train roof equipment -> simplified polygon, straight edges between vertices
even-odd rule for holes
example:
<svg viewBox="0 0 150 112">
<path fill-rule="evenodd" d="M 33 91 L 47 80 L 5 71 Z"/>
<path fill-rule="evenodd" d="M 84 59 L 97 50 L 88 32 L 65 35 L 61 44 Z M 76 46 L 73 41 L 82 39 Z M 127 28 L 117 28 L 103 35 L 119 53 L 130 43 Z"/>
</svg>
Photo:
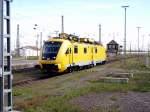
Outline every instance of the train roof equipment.
<svg viewBox="0 0 150 112">
<path fill-rule="evenodd" d="M 59 37 L 53 37 L 59 39 L 63 39 L 70 40 L 72 42 L 77 42 L 86 43 L 93 44 L 102 45 L 102 44 L 98 42 L 93 39 L 89 38 L 78 38 L 80 37 L 72 34 L 62 33 L 61 33 L 60 32 Z"/>
</svg>

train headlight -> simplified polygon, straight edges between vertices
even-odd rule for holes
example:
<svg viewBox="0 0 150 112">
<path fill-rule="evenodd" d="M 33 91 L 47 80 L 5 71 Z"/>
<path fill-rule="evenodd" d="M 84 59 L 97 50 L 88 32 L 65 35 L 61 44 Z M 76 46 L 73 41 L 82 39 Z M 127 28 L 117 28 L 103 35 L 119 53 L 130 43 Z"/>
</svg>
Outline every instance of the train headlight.
<svg viewBox="0 0 150 112">
<path fill-rule="evenodd" d="M 53 57 L 54 61 L 56 58 L 57 57 Z"/>
<path fill-rule="evenodd" d="M 58 69 L 61 69 L 61 64 L 56 64 L 58 67 Z"/>
<path fill-rule="evenodd" d="M 43 55 L 42 59 L 46 59 Z"/>
</svg>

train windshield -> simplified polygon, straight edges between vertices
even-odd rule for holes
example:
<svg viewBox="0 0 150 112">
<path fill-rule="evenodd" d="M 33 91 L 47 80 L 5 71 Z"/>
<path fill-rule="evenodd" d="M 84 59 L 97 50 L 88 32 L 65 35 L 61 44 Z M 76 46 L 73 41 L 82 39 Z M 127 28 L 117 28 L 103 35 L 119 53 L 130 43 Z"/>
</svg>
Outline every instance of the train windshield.
<svg viewBox="0 0 150 112">
<path fill-rule="evenodd" d="M 52 60 L 56 59 L 56 57 L 60 48 L 60 47 L 62 43 L 63 42 L 56 42 L 50 41 L 52 42 L 45 42 L 43 48 L 43 59 L 52 59 Z"/>
</svg>

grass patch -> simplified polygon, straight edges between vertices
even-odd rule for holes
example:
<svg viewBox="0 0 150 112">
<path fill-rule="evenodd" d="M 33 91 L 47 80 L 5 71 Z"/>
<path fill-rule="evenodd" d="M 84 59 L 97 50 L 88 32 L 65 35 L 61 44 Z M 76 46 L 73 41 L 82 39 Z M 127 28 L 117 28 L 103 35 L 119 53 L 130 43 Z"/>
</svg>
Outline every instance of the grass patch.
<svg viewBox="0 0 150 112">
<path fill-rule="evenodd" d="M 110 98 L 110 100 L 115 101 L 117 100 L 117 96 L 116 95 L 112 95 Z"/>
<path fill-rule="evenodd" d="M 21 109 L 21 111 L 30 112 L 63 112 L 82 112 L 83 110 L 77 106 L 74 106 L 67 101 L 69 101 L 74 98 L 85 95 L 91 93 L 95 92 L 110 91 L 120 91 L 122 89 L 123 92 L 126 86 L 125 84 L 116 86 L 114 83 L 114 85 L 98 83 L 94 83 L 89 86 L 84 87 L 77 89 L 70 89 L 70 91 L 67 91 L 64 95 L 60 96 L 56 96 L 48 94 L 43 96 L 38 95 L 38 96 L 32 94 L 35 94 L 30 92 L 32 91 L 30 90 L 24 90 L 25 94 L 29 93 L 33 95 L 33 96 L 30 98 L 26 98 L 25 97 L 24 102 L 20 102 L 15 105 L 16 108 L 14 109 Z M 40 111 L 39 109 L 40 106 Z"/>
<path fill-rule="evenodd" d="M 121 68 L 122 67 L 127 70 L 134 70 L 132 69 L 137 70 L 149 71 L 150 69 L 150 68 L 146 67 L 145 63 L 145 59 L 143 58 L 140 59 L 136 58 L 132 58 L 134 59 L 130 59 L 126 60 L 126 65 L 121 64 Z"/>
<path fill-rule="evenodd" d="M 98 66 L 94 68 L 88 70 L 76 72 L 59 76 L 51 78 L 47 81 L 42 83 L 34 84 L 29 87 L 18 88 L 14 88 L 13 92 L 13 96 L 19 100 L 15 99 L 15 101 L 16 101 L 14 106 L 16 110 L 20 110 L 26 112 L 85 112 L 79 106 L 71 104 L 69 101 L 77 97 L 78 97 L 89 94 L 89 93 L 110 92 L 116 92 L 116 91 L 120 92 L 135 91 L 146 92 L 150 91 L 150 74 L 146 73 L 142 73 L 138 72 L 134 73 L 134 77 L 129 80 L 129 83 L 125 84 L 126 83 L 103 83 L 98 80 L 98 78 L 96 79 L 92 79 L 87 76 L 95 74 L 94 70 L 99 70 L 98 67 L 102 68 L 102 67 L 107 69 L 109 67 L 121 68 L 121 70 L 123 65 L 122 63 L 118 61 L 113 64 L 110 65 Z M 130 59 L 129 63 L 123 68 L 131 70 L 148 71 L 150 70 L 143 65 L 145 64 L 140 63 L 135 59 Z M 92 112 L 107 112 L 107 109 L 106 109 L 99 107 L 94 107 Z M 111 109 L 110 107 L 110 112 L 120 112 L 120 111 L 119 107 L 112 107 Z M 109 97 L 112 101 L 116 101 L 117 100 L 116 96 Z M 87 80 L 82 81 L 85 83 L 82 83 L 76 86 L 77 82 L 81 82 L 82 78 Z M 100 73 L 102 71 L 96 71 Z M 94 71 L 92 72 L 88 72 L 90 71 Z"/>
<path fill-rule="evenodd" d="M 37 56 L 27 56 L 27 60 L 38 60 L 40 58 Z"/>
<path fill-rule="evenodd" d="M 23 94 L 22 92 L 15 89 L 13 91 L 13 96 L 19 96 Z"/>
<path fill-rule="evenodd" d="M 92 110 L 92 112 L 121 112 L 120 108 L 118 107 L 120 106 L 113 106 L 109 108 L 96 107 L 95 106 Z"/>
<path fill-rule="evenodd" d="M 16 109 L 27 112 L 82 112 L 82 109 L 81 109 L 77 106 L 72 105 L 68 103 L 68 100 L 71 98 L 75 98 L 73 97 L 81 95 L 76 92 L 75 95 L 73 91 L 69 93 L 64 96 L 50 96 L 52 95 L 36 96 L 35 98 L 35 96 L 29 99 L 27 99 L 23 102 L 19 102 L 19 103 L 15 105 L 15 109 Z"/>
<path fill-rule="evenodd" d="M 142 73 L 142 74 L 137 73 L 136 75 L 135 73 L 133 79 L 129 79 L 129 83 L 125 84 L 121 83 L 103 83 L 96 79 L 97 80 L 89 80 L 89 82 L 94 84 L 95 90 L 97 85 L 98 86 L 100 86 L 97 88 L 101 88 L 102 91 L 125 91 L 123 92 L 128 91 L 132 91 L 145 92 L 149 92 L 150 90 L 150 74 L 146 73 Z"/>
<path fill-rule="evenodd" d="M 135 86 L 135 88 L 133 88 L 133 91 L 148 92 L 150 91 L 150 74 L 148 73 L 141 73 L 143 74 L 137 73 L 139 74 L 135 74 L 133 80 L 132 81 L 134 82 Z"/>
<path fill-rule="evenodd" d="M 105 92 L 105 91 L 109 92 L 113 92 L 120 91 L 118 92 L 136 91 L 144 92 L 146 91 L 150 91 L 150 82 L 149 84 L 150 79 L 150 75 L 148 74 L 136 74 L 134 78 L 127 84 L 106 83 L 102 83 L 98 81 L 95 80 L 87 81 L 90 82 L 90 85 L 85 86 L 78 89 L 74 88 L 66 91 L 66 88 L 64 88 L 65 95 L 57 96 L 49 94 L 48 93 L 42 96 L 41 97 L 39 93 L 35 95 L 34 91 L 32 91 L 32 88 L 20 89 L 20 91 L 16 91 L 14 92 L 14 96 L 20 96 L 18 95 L 24 96 L 25 100 L 23 102 L 16 104 L 16 109 L 21 109 L 22 111 L 29 112 L 69 112 L 82 112 L 83 110 L 77 106 L 74 106 L 67 101 L 69 101 L 74 98 L 85 95 L 91 93 L 95 92 L 93 93 Z M 119 112 L 118 108 L 111 108 L 112 112 Z M 117 100 L 115 96 L 110 97 L 110 99 L 114 101 Z M 28 94 L 28 93 L 32 94 L 31 97 L 26 97 Z M 92 112 L 97 112 L 99 109 L 97 111 L 97 109 Z M 58 90 L 60 90 L 59 87 Z"/>
<path fill-rule="evenodd" d="M 31 60 L 38 60 L 40 58 L 37 56 L 27 56 L 26 58 L 23 56 L 18 56 L 20 57 L 16 56 L 13 56 L 12 59 L 19 59 L 26 60 L 24 59 Z"/>
</svg>

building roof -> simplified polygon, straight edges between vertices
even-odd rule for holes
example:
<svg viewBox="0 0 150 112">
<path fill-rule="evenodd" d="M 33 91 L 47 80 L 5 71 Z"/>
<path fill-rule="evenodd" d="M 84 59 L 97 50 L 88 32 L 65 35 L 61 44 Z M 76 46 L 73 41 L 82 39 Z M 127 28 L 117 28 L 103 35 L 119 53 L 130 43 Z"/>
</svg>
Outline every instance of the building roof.
<svg viewBox="0 0 150 112">
<path fill-rule="evenodd" d="M 114 45 L 119 45 L 115 40 L 111 40 L 107 45 L 109 44 Z"/>
</svg>

